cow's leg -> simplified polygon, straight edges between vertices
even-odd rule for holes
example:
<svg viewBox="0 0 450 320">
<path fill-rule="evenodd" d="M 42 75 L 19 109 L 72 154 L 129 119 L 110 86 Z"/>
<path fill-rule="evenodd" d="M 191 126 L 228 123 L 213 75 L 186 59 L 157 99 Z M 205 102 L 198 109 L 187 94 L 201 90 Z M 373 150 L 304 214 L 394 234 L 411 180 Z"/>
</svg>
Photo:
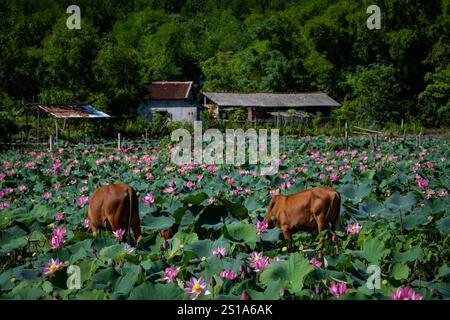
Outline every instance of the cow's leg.
<svg viewBox="0 0 450 320">
<path fill-rule="evenodd" d="M 289 252 L 293 251 L 292 250 L 292 244 L 291 233 L 290 229 L 288 225 L 284 225 L 281 227 L 284 239 L 288 241 L 288 247 L 287 247 Z"/>
<path fill-rule="evenodd" d="M 141 232 L 140 219 L 138 213 L 134 213 L 132 216 L 131 221 L 131 227 L 133 231 L 135 240 L 136 240 L 136 245 L 142 238 Z"/>
<path fill-rule="evenodd" d="M 318 229 L 318 233 L 323 232 L 321 231 L 326 230 L 326 225 L 322 216 L 320 216 L 316 218 L 317 225 Z M 321 243 L 325 242 L 323 241 L 328 239 L 328 234 L 326 234 L 326 235 L 320 238 L 320 243 Z"/>
</svg>

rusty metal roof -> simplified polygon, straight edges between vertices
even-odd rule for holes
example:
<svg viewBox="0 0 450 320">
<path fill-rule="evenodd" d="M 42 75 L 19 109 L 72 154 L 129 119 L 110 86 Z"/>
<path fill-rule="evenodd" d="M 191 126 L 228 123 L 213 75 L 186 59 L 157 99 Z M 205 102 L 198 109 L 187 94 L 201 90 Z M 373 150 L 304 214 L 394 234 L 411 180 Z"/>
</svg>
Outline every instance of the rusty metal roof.
<svg viewBox="0 0 450 320">
<path fill-rule="evenodd" d="M 93 106 L 89 105 L 62 105 L 52 104 L 48 105 L 40 104 L 35 105 L 41 109 L 49 113 L 56 118 L 109 118 L 111 117 L 107 114 L 94 108 Z"/>
<path fill-rule="evenodd" d="M 148 93 L 145 97 L 145 99 L 152 100 L 183 100 L 188 98 L 193 84 L 193 81 L 187 82 L 152 82 L 147 85 L 147 89 Z"/>
<path fill-rule="evenodd" d="M 232 93 L 210 92 L 203 92 L 203 94 L 215 104 L 219 106 L 248 107 L 309 107 L 328 106 L 330 107 L 337 106 L 341 105 L 326 94 L 322 92 L 302 93 Z"/>
</svg>

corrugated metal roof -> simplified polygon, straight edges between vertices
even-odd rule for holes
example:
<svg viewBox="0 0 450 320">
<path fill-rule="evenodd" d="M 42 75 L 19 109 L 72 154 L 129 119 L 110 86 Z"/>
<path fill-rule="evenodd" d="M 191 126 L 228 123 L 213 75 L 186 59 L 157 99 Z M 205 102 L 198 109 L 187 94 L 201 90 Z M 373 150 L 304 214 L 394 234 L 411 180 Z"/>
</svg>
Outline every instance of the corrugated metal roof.
<svg viewBox="0 0 450 320">
<path fill-rule="evenodd" d="M 145 97 L 145 99 L 154 100 L 180 100 L 187 99 L 190 91 L 194 82 L 190 81 L 188 82 L 152 82 L 147 85 L 147 89 L 148 93 Z"/>
<path fill-rule="evenodd" d="M 298 107 L 339 106 L 341 105 L 326 94 L 322 92 L 306 93 L 230 93 L 208 92 L 202 92 L 205 96 L 219 106 L 266 107 Z"/>
<path fill-rule="evenodd" d="M 92 105 L 54 105 L 56 104 L 48 105 L 44 105 L 38 104 L 37 107 L 49 113 L 53 116 L 57 118 L 107 118 L 111 117 L 107 114 L 94 108 Z"/>
</svg>

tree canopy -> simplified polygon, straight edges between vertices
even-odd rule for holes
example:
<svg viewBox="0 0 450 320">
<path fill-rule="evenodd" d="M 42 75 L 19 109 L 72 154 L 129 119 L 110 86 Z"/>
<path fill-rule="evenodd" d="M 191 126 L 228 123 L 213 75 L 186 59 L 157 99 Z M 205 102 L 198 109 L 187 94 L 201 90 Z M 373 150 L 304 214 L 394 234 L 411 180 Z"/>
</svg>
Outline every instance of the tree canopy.
<svg viewBox="0 0 450 320">
<path fill-rule="evenodd" d="M 239 92 L 294 92 L 323 91 L 343 104 L 338 116 L 344 119 L 370 119 L 380 123 L 397 122 L 403 117 L 431 127 L 450 125 L 449 79 L 450 75 L 450 0 L 381 0 L 376 3 L 381 8 L 381 29 L 370 30 L 366 27 L 368 1 L 347 0 L 261 1 L 182 0 L 78 1 L 81 12 L 81 30 L 66 28 L 68 1 L 50 0 L 0 1 L 0 113 L 15 101 L 37 100 L 58 102 L 95 100 L 101 109 L 117 114 L 128 114 L 133 117 L 145 83 L 151 81 L 178 80 L 194 80 L 200 89 Z"/>
</svg>

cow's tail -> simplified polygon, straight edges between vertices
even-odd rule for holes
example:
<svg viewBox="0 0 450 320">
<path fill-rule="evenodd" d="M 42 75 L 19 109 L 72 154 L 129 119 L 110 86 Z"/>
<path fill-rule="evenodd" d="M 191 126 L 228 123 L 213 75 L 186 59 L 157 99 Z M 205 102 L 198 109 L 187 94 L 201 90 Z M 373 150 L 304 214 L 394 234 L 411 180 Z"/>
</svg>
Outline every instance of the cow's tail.
<svg viewBox="0 0 450 320">
<path fill-rule="evenodd" d="M 334 198 L 333 196 L 332 202 L 330 208 L 332 216 L 331 222 L 332 226 L 332 229 L 336 231 L 342 231 L 342 227 L 340 223 L 340 217 L 341 199 L 340 194 L 336 191 Z"/>
<path fill-rule="evenodd" d="M 131 242 L 131 222 L 133 210 L 133 190 L 129 187 L 128 186 L 127 190 L 129 201 L 129 215 L 127 232 L 128 236 L 127 235 L 128 241 L 130 244 Z"/>
<path fill-rule="evenodd" d="M 272 197 L 269 203 L 267 215 L 263 221 L 265 223 L 269 225 L 269 224 L 271 220 L 272 215 L 273 217 L 272 210 L 276 202 L 277 195 L 276 197 L 276 195 Z"/>
</svg>

